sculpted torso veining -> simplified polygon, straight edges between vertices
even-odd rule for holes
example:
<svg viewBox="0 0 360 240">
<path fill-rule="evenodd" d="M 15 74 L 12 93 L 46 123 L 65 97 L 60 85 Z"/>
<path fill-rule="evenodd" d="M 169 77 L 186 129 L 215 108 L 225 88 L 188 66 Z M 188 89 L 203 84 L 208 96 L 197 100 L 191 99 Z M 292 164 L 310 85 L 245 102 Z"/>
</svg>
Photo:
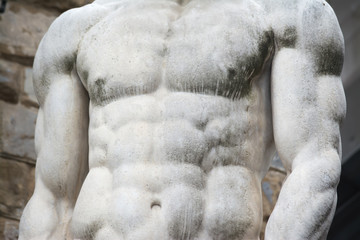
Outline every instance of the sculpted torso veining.
<svg viewBox="0 0 360 240">
<path fill-rule="evenodd" d="M 267 171 L 275 150 L 273 116 L 284 114 L 285 120 L 291 110 L 272 109 L 276 101 L 271 93 L 305 109 L 298 116 L 307 116 L 306 109 L 317 111 L 325 95 L 312 93 L 311 87 L 320 82 L 317 75 L 339 75 L 341 70 L 324 60 L 322 64 L 317 63 L 323 52 L 308 59 L 297 53 L 291 56 L 298 68 L 290 64 L 283 69 L 277 70 L 273 61 L 283 48 L 292 52 L 301 37 L 296 31 L 296 20 L 275 30 L 269 16 L 274 13 L 263 1 L 199 1 L 182 2 L 157 0 L 153 1 L 98 1 L 63 17 L 63 24 L 52 35 L 61 38 L 61 48 L 46 46 L 46 37 L 41 46 L 49 56 L 38 56 L 35 65 L 35 85 L 42 110 L 39 114 L 37 132 L 38 172 L 43 190 L 36 190 L 33 199 L 43 196 L 58 207 L 57 217 L 66 219 L 60 230 L 58 221 L 54 224 L 56 231 L 40 233 L 43 238 L 64 236 L 83 239 L 258 239 L 262 221 L 260 182 Z M 311 82 L 307 85 L 294 81 L 299 93 L 299 101 L 293 100 L 288 92 L 271 90 L 271 79 L 278 71 L 292 71 L 294 75 Z M 292 158 L 298 152 L 291 147 L 307 149 L 305 144 L 310 128 L 301 119 L 299 136 L 291 143 L 283 143 L 282 131 L 291 129 L 280 130 L 278 144 L 286 146 L 286 150 L 278 149 L 282 158 Z M 337 84 L 329 90 L 339 92 L 331 109 L 324 108 L 325 115 L 332 111 L 339 116 L 335 122 L 342 118 L 342 91 Z M 326 54 L 331 58 L 341 51 L 342 37 L 329 43 L 340 49 Z M 278 4 L 283 8 L 305 8 L 300 1 L 292 6 Z M 338 149 L 338 135 L 334 135 L 334 143 L 330 149 Z M 317 66 L 307 72 L 307 61 Z M 52 125 L 46 123 L 53 117 L 57 118 Z M 317 229 L 320 235 L 326 235 L 326 230 Z M 22 219 L 22 226 L 31 230 Z M 320 0 L 315 7 L 323 6 Z M 44 61 L 51 57 L 53 62 Z M 309 75 L 316 76 L 315 82 Z M 58 146 L 51 146 L 51 140 Z M 72 27 L 77 33 L 72 35 Z M 281 61 L 289 61 L 285 56 Z M 51 160 L 45 159 L 51 154 Z"/>
</svg>

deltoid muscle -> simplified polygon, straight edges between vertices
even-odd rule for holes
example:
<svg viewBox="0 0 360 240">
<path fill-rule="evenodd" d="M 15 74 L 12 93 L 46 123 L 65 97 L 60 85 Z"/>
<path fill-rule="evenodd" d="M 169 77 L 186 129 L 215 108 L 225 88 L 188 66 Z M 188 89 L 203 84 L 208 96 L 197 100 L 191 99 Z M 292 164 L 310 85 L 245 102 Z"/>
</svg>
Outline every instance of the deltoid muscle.
<svg viewBox="0 0 360 240">
<path fill-rule="evenodd" d="M 220 1 L 132 0 L 97 0 L 91 4 L 65 12 L 53 23 L 41 42 L 34 63 L 34 84 L 40 107 L 36 130 L 37 163 L 35 192 L 25 209 L 20 223 L 20 240 L 31 239 L 258 239 L 262 222 L 261 181 L 269 168 L 270 162 L 276 149 L 289 174 L 282 188 L 279 199 L 266 227 L 265 239 L 325 239 L 334 213 L 336 202 L 336 188 L 340 173 L 340 143 L 339 124 L 345 114 L 345 99 L 340 78 L 344 49 L 343 39 L 336 17 L 329 5 L 321 0 L 228 0 Z"/>
</svg>

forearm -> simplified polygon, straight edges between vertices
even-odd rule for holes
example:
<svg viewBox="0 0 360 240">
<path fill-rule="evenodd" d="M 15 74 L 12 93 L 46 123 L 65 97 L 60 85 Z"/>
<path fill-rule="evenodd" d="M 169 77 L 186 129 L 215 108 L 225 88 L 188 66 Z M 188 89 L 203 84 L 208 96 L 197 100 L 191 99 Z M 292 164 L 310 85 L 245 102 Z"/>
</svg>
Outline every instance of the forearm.
<svg viewBox="0 0 360 240">
<path fill-rule="evenodd" d="M 337 164 L 332 164 L 336 161 L 340 163 L 340 159 L 324 159 L 321 161 L 316 161 L 299 166 L 291 173 L 284 184 L 275 208 L 268 222 L 265 234 L 265 240 L 298 239 L 325 239 L 332 220 L 336 205 L 337 198 L 336 189 L 340 173 Z"/>
<path fill-rule="evenodd" d="M 25 240 L 34 239 L 38 240 L 47 239 L 64 239 L 64 236 L 69 236 L 69 222 L 71 218 L 72 208 L 68 203 L 68 201 L 63 199 L 56 199 L 54 195 L 46 189 L 42 188 L 42 189 L 38 186 L 24 210 L 20 223 L 19 240 Z"/>
</svg>

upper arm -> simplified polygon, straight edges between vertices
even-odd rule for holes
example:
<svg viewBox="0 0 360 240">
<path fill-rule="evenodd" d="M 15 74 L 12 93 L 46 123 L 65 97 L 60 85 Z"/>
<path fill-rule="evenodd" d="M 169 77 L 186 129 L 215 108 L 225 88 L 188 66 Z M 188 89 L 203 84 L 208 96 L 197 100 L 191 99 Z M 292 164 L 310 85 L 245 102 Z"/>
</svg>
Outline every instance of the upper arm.
<svg viewBox="0 0 360 240">
<path fill-rule="evenodd" d="M 88 142 L 87 138 L 88 126 L 88 115 L 89 101 L 87 93 L 80 80 L 76 71 L 76 61 L 77 49 L 85 30 L 96 24 L 103 14 L 103 9 L 89 5 L 83 8 L 67 11 L 55 20 L 42 40 L 40 44 L 35 58 L 33 75 L 35 92 L 39 101 L 40 107 L 36 129 L 35 142 L 37 154 L 36 182 L 42 181 L 36 186 L 45 186 L 54 194 L 59 197 L 67 197 L 73 204 L 87 170 Z"/>
<path fill-rule="evenodd" d="M 58 77 L 62 79 L 50 84 L 47 96 L 39 111 L 38 122 L 36 128 L 35 140 L 37 152 L 37 167 L 36 172 L 37 176 L 37 180 L 41 180 L 44 184 L 54 194 L 59 197 L 66 197 L 72 200 L 75 200 L 78 189 L 77 185 L 81 183 L 86 170 L 87 150 L 88 104 L 87 96 L 85 91 L 77 77 L 72 74 L 68 76 L 64 75 Z"/>
<path fill-rule="evenodd" d="M 35 145 L 37 153 L 36 186 L 35 193 L 37 193 L 38 187 L 43 186 L 47 187 L 51 193 L 58 197 L 66 196 L 73 201 L 76 190 L 76 184 L 80 169 L 79 164 L 85 161 L 84 157 L 87 153 L 86 141 L 87 135 L 84 126 L 87 126 L 88 112 L 88 101 L 85 91 L 80 82 L 74 69 L 75 61 L 75 39 L 71 39 L 68 45 L 64 46 L 65 41 L 68 36 L 63 29 L 67 19 L 68 12 L 54 22 L 41 42 L 36 55 L 34 63 L 34 72 L 33 77 L 35 90 L 40 106 L 35 136 Z"/>
<path fill-rule="evenodd" d="M 342 34 L 335 15 L 328 4 L 320 0 L 304 0 L 299 4 L 296 17 L 292 16 L 296 21 L 287 29 L 293 29 L 288 37 L 280 31 L 277 37 L 277 49 L 274 57 L 272 69 L 272 99 L 274 134 L 275 142 L 280 157 L 283 161 L 286 168 L 290 171 L 299 164 L 306 162 L 313 165 L 324 164 L 321 160 L 316 161 L 315 159 L 328 159 L 328 164 L 338 167 L 341 154 L 341 149 L 339 125 L 345 115 L 346 107 L 344 94 L 340 76 L 343 63 L 344 46 Z"/>
<path fill-rule="evenodd" d="M 20 239 L 48 239 L 57 238 L 68 234 L 68 224 L 78 194 L 87 172 L 88 140 L 88 96 L 76 72 L 76 60 L 77 50 L 83 34 L 103 16 L 104 8 L 93 5 L 88 5 L 82 8 L 67 11 L 55 20 L 42 40 L 35 57 L 33 71 L 34 89 L 40 105 L 35 133 L 35 148 L 37 156 L 35 184 L 35 190 L 23 213 L 20 224 Z"/>
</svg>

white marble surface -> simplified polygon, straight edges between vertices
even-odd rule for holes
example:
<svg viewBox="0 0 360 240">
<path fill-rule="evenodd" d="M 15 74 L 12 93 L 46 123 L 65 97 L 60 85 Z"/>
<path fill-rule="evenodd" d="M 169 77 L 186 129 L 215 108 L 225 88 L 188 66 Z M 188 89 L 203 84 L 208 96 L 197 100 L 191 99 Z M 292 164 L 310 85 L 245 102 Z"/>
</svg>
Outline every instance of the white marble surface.
<svg viewBox="0 0 360 240">
<path fill-rule="evenodd" d="M 339 179 L 341 151 L 339 124 L 345 114 L 345 100 L 340 76 L 344 51 L 343 38 L 334 13 L 326 2 L 318 0 L 246 0 L 206 1 L 196 0 L 185 2 L 165 0 L 140 1 L 101 1 L 66 12 L 54 22 L 40 44 L 34 64 L 34 87 L 40 106 L 36 131 L 37 166 L 35 191 L 23 214 L 20 227 L 20 239 L 181 239 L 258 239 L 262 221 L 261 196 L 261 180 L 267 171 L 276 148 L 289 175 L 283 187 L 265 233 L 265 239 L 325 239 L 332 218 L 336 202 L 336 187 Z"/>
</svg>

